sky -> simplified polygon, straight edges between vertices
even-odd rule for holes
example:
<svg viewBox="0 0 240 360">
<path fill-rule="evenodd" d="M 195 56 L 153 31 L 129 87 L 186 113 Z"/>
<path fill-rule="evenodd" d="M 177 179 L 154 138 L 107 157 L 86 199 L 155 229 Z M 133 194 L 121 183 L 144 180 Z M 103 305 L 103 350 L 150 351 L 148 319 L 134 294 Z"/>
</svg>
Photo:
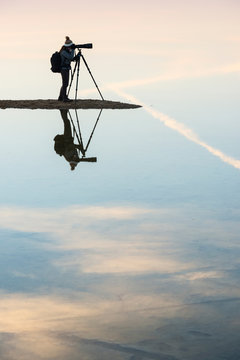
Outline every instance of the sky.
<svg viewBox="0 0 240 360">
<path fill-rule="evenodd" d="M 84 51 L 87 61 L 97 81 L 102 87 L 111 84 L 127 83 L 132 87 L 139 83 L 156 82 L 180 78 L 211 76 L 216 73 L 239 73 L 240 67 L 240 52 L 239 48 L 240 38 L 239 11 L 240 5 L 238 1 L 179 1 L 173 0 L 167 1 L 105 1 L 99 2 L 95 1 L 81 2 L 72 0 L 67 3 L 63 1 L 28 1 L 1 1 L 1 21 L 0 30 L 1 52 L 1 79 L 0 98 L 29 98 L 33 96 L 41 98 L 54 96 L 54 90 L 59 82 L 58 77 L 50 72 L 49 61 L 51 54 L 62 46 L 67 34 L 76 44 L 89 42 L 93 42 L 93 49 Z M 25 88 L 21 89 L 22 82 L 26 84 Z M 84 87 L 88 88 L 89 84 L 85 83 Z"/>
</svg>

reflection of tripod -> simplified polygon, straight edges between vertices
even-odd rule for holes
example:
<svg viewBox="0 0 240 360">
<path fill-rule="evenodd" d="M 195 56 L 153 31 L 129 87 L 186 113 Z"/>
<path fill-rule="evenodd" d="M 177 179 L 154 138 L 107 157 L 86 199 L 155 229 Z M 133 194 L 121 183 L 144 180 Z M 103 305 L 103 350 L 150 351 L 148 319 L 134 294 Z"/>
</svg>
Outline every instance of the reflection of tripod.
<svg viewBox="0 0 240 360">
<path fill-rule="evenodd" d="M 100 111 L 98 115 L 97 119 L 95 123 L 92 131 L 89 138 L 86 146 L 84 147 L 81 133 L 79 120 L 77 111 L 75 108 L 76 122 L 77 127 L 76 127 L 70 112 L 69 110 L 68 113 L 72 124 L 73 130 L 73 138 L 76 136 L 78 143 L 77 147 L 79 155 L 79 162 L 83 161 L 88 162 L 97 162 L 97 158 L 95 157 L 86 157 L 86 152 L 89 146 L 93 135 L 102 112 L 102 108 Z M 82 155 L 81 159 L 80 157 L 80 152 Z"/>
<path fill-rule="evenodd" d="M 94 83 L 100 95 L 102 100 L 104 100 L 104 99 L 93 76 L 85 59 L 81 52 L 82 51 L 78 49 L 78 53 L 75 58 L 76 59 L 76 63 L 75 64 L 74 69 L 71 75 L 71 79 L 68 91 L 68 96 L 69 94 L 73 80 L 76 71 L 77 69 L 77 75 L 75 93 L 75 101 L 77 98 L 78 85 L 79 77 L 80 61 L 81 57 L 83 61 Z"/>
</svg>

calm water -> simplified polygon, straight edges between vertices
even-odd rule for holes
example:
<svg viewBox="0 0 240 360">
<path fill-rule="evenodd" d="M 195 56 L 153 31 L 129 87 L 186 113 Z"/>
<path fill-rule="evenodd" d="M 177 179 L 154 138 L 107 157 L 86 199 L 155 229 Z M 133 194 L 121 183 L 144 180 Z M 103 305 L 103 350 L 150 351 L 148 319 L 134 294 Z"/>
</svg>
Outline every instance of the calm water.
<svg viewBox="0 0 240 360">
<path fill-rule="evenodd" d="M 54 150 L 54 136 L 64 134 L 64 122 L 59 110 L 1 110 L 1 145 L 0 268 L 0 345 L 0 357 L 4 360 L 24 359 L 138 360 L 142 359 L 181 360 L 239 359 L 240 347 L 240 296 L 239 277 L 240 269 L 239 226 L 240 204 L 239 95 L 238 81 L 230 74 L 205 79 L 178 81 L 130 89 L 130 93 L 151 107 L 131 110 L 103 110 L 87 150 L 86 157 L 97 158 L 97 162 L 80 162 L 72 172 L 66 159 Z M 99 110 L 79 110 L 77 114 L 83 142 L 85 147 L 99 114 Z M 72 110 L 70 114 L 78 133 L 76 113 Z M 109 92 L 107 98 L 118 99 L 118 94 Z"/>
</svg>

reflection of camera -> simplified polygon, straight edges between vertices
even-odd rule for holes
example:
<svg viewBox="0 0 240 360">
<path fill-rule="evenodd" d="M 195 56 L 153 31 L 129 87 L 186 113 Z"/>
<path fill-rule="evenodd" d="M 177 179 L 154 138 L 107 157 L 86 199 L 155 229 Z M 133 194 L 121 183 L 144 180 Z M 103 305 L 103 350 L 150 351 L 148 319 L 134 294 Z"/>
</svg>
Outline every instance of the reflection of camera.
<svg viewBox="0 0 240 360">
<path fill-rule="evenodd" d="M 86 157 L 88 158 L 82 157 L 80 160 L 80 162 L 97 162 L 97 158 L 95 157 Z"/>
<path fill-rule="evenodd" d="M 92 43 L 88 43 L 84 44 L 77 44 L 79 45 L 72 44 L 71 47 L 72 49 L 76 49 L 77 47 L 77 49 L 84 48 L 89 48 L 89 49 L 93 47 Z"/>
</svg>

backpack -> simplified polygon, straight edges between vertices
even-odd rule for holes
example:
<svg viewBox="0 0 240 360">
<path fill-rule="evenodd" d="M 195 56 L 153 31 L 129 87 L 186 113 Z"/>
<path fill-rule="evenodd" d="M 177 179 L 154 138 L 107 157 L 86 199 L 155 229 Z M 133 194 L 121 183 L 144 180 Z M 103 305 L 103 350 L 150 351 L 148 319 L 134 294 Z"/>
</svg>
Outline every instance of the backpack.
<svg viewBox="0 0 240 360">
<path fill-rule="evenodd" d="M 55 51 L 57 52 L 53 53 L 50 59 L 51 65 L 51 71 L 55 73 L 60 73 L 61 71 L 61 57 L 60 52 Z"/>
</svg>

